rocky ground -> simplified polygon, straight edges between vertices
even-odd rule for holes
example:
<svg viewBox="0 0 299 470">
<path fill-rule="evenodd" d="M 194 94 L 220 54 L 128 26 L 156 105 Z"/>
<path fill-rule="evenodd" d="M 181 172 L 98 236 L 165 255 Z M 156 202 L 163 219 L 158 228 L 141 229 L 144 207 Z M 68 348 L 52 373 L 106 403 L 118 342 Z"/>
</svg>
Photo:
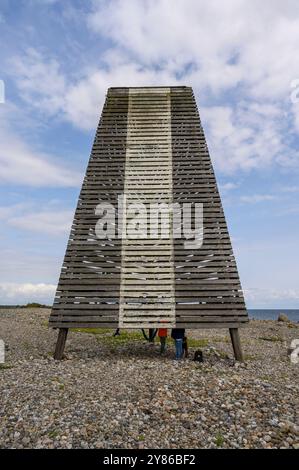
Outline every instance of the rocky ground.
<svg viewBox="0 0 299 470">
<path fill-rule="evenodd" d="M 240 331 L 246 362 L 241 365 L 233 360 L 228 331 L 217 330 L 189 332 L 192 356 L 195 349 L 203 349 L 204 361 L 201 365 L 189 359 L 178 362 L 173 360 L 173 347 L 170 341 L 167 354 L 160 358 L 158 343 L 152 345 L 145 343 L 139 332 L 126 332 L 114 339 L 110 330 L 102 330 L 100 334 L 74 331 L 69 333 L 65 360 L 58 362 L 51 358 L 58 333 L 47 328 L 48 309 L 2 309 L 0 313 L 0 335 L 7 347 L 5 364 L 0 366 L 0 448 L 7 448 L 257 448 L 299 448 L 298 405 L 298 380 L 299 364 L 292 364 L 286 352 L 293 338 L 299 338 L 299 325 L 274 321 L 251 321 L 248 327 Z"/>
</svg>

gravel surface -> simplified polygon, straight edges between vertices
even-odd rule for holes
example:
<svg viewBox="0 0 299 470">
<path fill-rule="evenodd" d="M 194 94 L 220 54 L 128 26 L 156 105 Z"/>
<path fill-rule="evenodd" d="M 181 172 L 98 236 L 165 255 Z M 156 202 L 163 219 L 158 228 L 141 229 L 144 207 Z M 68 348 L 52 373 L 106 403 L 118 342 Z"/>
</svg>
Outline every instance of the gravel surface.
<svg viewBox="0 0 299 470">
<path fill-rule="evenodd" d="M 55 361 L 51 358 L 58 332 L 47 327 L 48 309 L 1 309 L 0 314 L 0 336 L 6 343 L 6 363 L 0 366 L 0 448 L 267 448 L 299 448 L 298 405 L 298 380 L 299 364 L 292 364 L 286 352 L 293 338 L 299 338 L 299 325 L 285 322 L 269 321 L 251 321 L 248 327 L 240 331 L 246 362 L 242 364 L 234 362 L 228 332 L 224 330 L 201 330 L 189 332 L 191 358 L 177 362 L 173 360 L 174 350 L 170 340 L 166 356 L 160 357 L 158 342 L 153 345 L 146 343 L 138 332 L 123 332 L 119 338 L 113 338 L 110 330 L 102 330 L 100 334 L 74 331 L 69 333 L 64 361 Z M 191 360 L 195 349 L 202 349 L 205 361 L 201 364 Z"/>
</svg>

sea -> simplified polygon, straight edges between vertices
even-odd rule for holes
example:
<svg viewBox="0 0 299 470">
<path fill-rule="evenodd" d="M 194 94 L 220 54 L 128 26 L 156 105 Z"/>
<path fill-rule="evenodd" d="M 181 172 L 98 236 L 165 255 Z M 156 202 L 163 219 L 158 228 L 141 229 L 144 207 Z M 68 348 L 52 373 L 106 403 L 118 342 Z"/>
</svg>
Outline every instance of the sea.
<svg viewBox="0 0 299 470">
<path fill-rule="evenodd" d="M 291 321 L 299 323 L 299 309 L 286 309 L 283 308 L 279 309 L 247 309 L 248 313 L 250 319 L 273 320 L 277 320 L 280 313 L 285 314 Z M 0 305 L 0 309 L 9 308 L 20 308 L 25 306 L 7 305 Z M 52 308 L 49 306 L 42 306 L 46 308 Z"/>
<path fill-rule="evenodd" d="M 253 319 L 270 320 L 277 320 L 278 317 L 280 313 L 286 314 L 289 319 L 290 320 L 294 322 L 299 322 L 299 309 L 285 309 L 281 308 L 283 309 L 248 309 L 248 312 L 249 318 Z"/>
</svg>

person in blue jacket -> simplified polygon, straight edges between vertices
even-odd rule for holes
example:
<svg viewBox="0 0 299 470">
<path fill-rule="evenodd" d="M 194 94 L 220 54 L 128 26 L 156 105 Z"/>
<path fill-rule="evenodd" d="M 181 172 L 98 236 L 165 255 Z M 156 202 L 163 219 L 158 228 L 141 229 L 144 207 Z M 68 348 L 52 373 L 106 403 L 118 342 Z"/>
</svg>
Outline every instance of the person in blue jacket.
<svg viewBox="0 0 299 470">
<path fill-rule="evenodd" d="M 171 336 L 174 340 L 175 341 L 176 357 L 177 360 L 182 358 L 183 354 L 183 339 L 185 335 L 185 329 L 175 328 L 172 330 Z"/>
</svg>

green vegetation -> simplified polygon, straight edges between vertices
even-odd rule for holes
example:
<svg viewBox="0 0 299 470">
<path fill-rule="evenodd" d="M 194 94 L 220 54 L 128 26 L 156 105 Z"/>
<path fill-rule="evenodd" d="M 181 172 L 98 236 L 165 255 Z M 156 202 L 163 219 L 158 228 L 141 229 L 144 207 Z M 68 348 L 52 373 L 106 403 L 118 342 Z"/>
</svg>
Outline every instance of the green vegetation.
<svg viewBox="0 0 299 470">
<path fill-rule="evenodd" d="M 114 337 L 113 334 L 114 330 L 107 328 L 74 328 L 70 331 L 96 335 L 97 339 L 103 344 L 111 345 L 124 344 L 134 341 L 144 341 L 144 339 L 141 331 L 137 330 L 133 331 L 121 330 L 121 335 Z"/>
<path fill-rule="evenodd" d="M 231 341 L 229 338 L 225 337 L 213 337 L 209 339 L 211 340 L 209 341 L 213 342 L 228 343 L 232 342 Z"/>
<path fill-rule="evenodd" d="M 274 336 L 270 337 L 259 337 L 259 340 L 265 341 L 276 342 L 281 342 L 285 341 L 280 337 Z"/>
<path fill-rule="evenodd" d="M 229 357 L 229 355 L 225 352 L 222 351 L 218 349 L 216 349 L 216 351 L 218 354 L 220 358 L 224 359 L 228 359 Z"/>
<path fill-rule="evenodd" d="M 28 303 L 25 305 L 0 305 L 0 309 L 15 309 L 32 308 L 51 308 L 51 306 L 46 305 L 38 303 L 32 302 L 33 303 Z"/>
<path fill-rule="evenodd" d="M 115 337 L 113 335 L 114 330 L 107 328 L 72 328 L 71 331 L 76 332 L 92 334 L 99 336 L 101 338 L 97 338 L 103 343 L 108 344 L 122 344 L 127 343 L 133 341 L 144 341 L 143 333 L 139 330 L 129 331 L 125 330 L 121 330 L 120 335 Z M 195 339 L 188 337 L 188 346 L 191 348 L 202 348 L 208 345 L 208 339 Z M 172 343 L 172 339 L 168 335 L 167 342 Z M 158 338 L 156 335 L 155 341 L 158 342 Z"/>
<path fill-rule="evenodd" d="M 14 367 L 13 366 L 8 364 L 0 364 L 0 370 L 10 369 Z"/>
<path fill-rule="evenodd" d="M 49 430 L 48 435 L 50 438 L 54 438 L 58 437 L 59 433 L 57 430 L 52 430 L 54 431 L 50 431 Z"/>
<path fill-rule="evenodd" d="M 216 436 L 216 438 L 215 442 L 217 447 L 222 447 L 224 443 L 224 438 L 223 436 L 219 431 Z"/>
<path fill-rule="evenodd" d="M 206 347 L 208 345 L 209 341 L 206 339 L 196 339 L 188 337 L 188 347 L 192 348 L 199 347 Z"/>
<path fill-rule="evenodd" d="M 50 308 L 49 306 L 42 304 L 33 302 L 32 303 L 28 303 L 25 305 L 21 307 L 23 308 Z"/>
<path fill-rule="evenodd" d="M 251 360 L 253 361 L 259 358 L 257 356 L 248 354 L 247 356 L 245 353 L 244 358 L 245 363 L 247 361 L 251 361 Z"/>
<path fill-rule="evenodd" d="M 111 335 L 103 335 L 98 338 L 98 339 L 101 343 L 109 345 L 126 344 L 132 342 L 144 341 L 144 338 L 141 332 L 137 330 L 137 331 L 130 332 L 123 330 L 120 335 L 115 337 Z"/>
<path fill-rule="evenodd" d="M 65 389 L 65 385 L 61 380 L 59 377 L 52 377 L 52 381 L 56 384 L 57 384 L 60 390 L 64 390 Z"/>
<path fill-rule="evenodd" d="M 261 379 L 261 380 L 265 381 L 270 382 L 272 381 L 272 377 L 268 375 L 264 375 L 260 377 Z"/>
<path fill-rule="evenodd" d="M 71 328 L 70 331 L 76 332 L 87 333 L 97 335 L 101 335 L 109 333 L 111 333 L 115 330 L 107 328 L 106 328 Z"/>
</svg>

